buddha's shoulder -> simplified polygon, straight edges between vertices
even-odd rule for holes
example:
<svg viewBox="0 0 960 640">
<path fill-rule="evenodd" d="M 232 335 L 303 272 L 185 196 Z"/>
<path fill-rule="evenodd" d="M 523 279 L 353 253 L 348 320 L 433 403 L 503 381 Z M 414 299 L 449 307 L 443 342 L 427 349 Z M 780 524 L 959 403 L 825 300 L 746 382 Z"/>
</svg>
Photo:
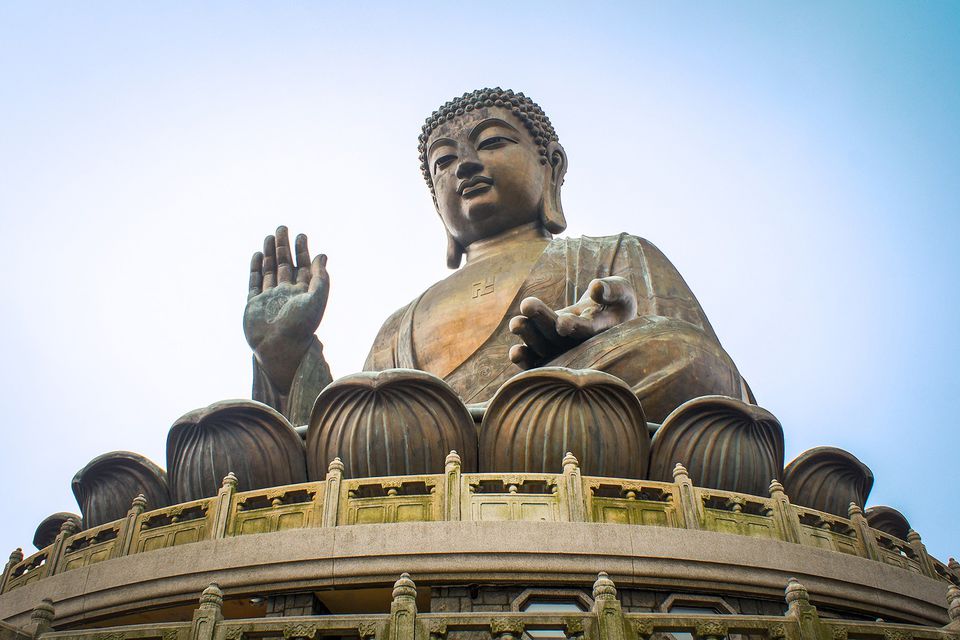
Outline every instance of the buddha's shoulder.
<svg viewBox="0 0 960 640">
<path fill-rule="evenodd" d="M 651 250 L 660 254 L 659 250 L 650 240 L 625 232 L 617 234 L 604 236 L 587 236 L 555 238 L 550 242 L 558 247 L 570 248 L 589 247 L 596 247 L 608 249 L 633 248 L 644 250 Z"/>
</svg>

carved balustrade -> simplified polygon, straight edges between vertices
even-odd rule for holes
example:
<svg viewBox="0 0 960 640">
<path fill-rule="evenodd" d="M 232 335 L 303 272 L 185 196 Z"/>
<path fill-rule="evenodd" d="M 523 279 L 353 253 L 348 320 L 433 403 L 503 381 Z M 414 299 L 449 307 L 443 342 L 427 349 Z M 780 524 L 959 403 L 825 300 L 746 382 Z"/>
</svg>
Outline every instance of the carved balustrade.
<svg viewBox="0 0 960 640">
<path fill-rule="evenodd" d="M 313 640 L 326 636 L 367 640 L 442 640 L 460 632 L 487 633 L 492 640 L 519 640 L 531 631 L 552 631 L 572 640 L 647 640 L 667 634 L 688 634 L 695 640 L 724 640 L 737 637 L 764 638 L 777 640 L 955 640 L 960 629 L 960 588 L 947 589 L 951 623 L 941 628 L 905 624 L 821 618 L 806 588 L 791 578 L 784 591 L 785 612 L 782 616 L 729 614 L 624 613 L 614 582 L 603 572 L 594 584 L 594 607 L 588 612 L 499 612 L 419 613 L 416 604 L 416 586 L 408 574 L 403 574 L 394 587 L 390 613 L 379 614 L 300 616 L 226 620 L 223 615 L 224 594 L 215 583 L 204 590 L 190 623 L 157 623 L 77 630 L 55 630 L 55 608 L 50 600 L 42 601 L 34 611 L 30 627 L 21 634 L 35 640 L 250 640 L 281 637 L 287 640 Z"/>
<path fill-rule="evenodd" d="M 138 495 L 125 518 L 77 533 L 66 523 L 53 544 L 27 558 L 11 557 L 0 583 L 5 592 L 41 578 L 116 557 L 205 540 L 300 528 L 422 521 L 584 521 L 610 524 L 659 526 L 721 532 L 786 541 L 876 560 L 916 573 L 960 585 L 960 564 L 942 564 L 928 555 L 917 533 L 910 530 L 907 541 L 870 527 L 859 506 L 851 504 L 848 518 L 792 504 L 780 483 L 774 480 L 766 497 L 698 487 L 680 464 L 673 471 L 675 483 L 583 476 L 573 455 L 564 458 L 562 473 L 461 473 L 460 457 L 454 451 L 447 457 L 444 474 L 352 479 L 343 478 L 343 465 L 338 459 L 331 462 L 325 480 L 237 493 L 237 478 L 229 473 L 217 496 L 145 512 L 146 501 Z"/>
</svg>

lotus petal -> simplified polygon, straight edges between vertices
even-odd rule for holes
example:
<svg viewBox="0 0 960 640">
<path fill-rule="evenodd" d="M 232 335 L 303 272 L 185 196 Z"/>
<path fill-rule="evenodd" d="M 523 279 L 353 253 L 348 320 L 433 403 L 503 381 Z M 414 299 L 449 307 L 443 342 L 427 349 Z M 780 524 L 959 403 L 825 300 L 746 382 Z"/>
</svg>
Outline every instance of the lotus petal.
<svg viewBox="0 0 960 640">
<path fill-rule="evenodd" d="M 853 455 L 841 449 L 832 447 L 816 447 L 801 454 L 786 466 L 783 478 L 783 485 L 792 502 L 803 506 L 847 518 L 850 502 L 862 507 L 866 501 L 875 479 L 871 470 Z"/>
<path fill-rule="evenodd" d="M 889 534 L 906 542 L 911 527 L 905 516 L 898 510 L 888 506 L 873 506 L 866 509 L 864 513 L 870 527 Z"/>
<path fill-rule="evenodd" d="M 523 372 L 510 379 L 499 388 L 488 405 L 480 428 L 480 471 L 485 472 L 514 472 L 559 473 L 566 452 L 572 452 L 579 460 L 582 472 L 587 475 L 634 478 L 645 478 L 650 447 L 650 439 L 645 417 L 639 401 L 625 382 L 615 376 L 595 370 L 575 370 L 562 367 L 544 367 Z"/>
<path fill-rule="evenodd" d="M 92 528 L 124 517 L 129 509 L 134 498 L 140 494 L 144 495 L 150 510 L 170 505 L 170 499 L 165 472 L 153 462 L 139 454 L 123 451 L 115 451 L 98 456 L 77 472 L 72 481 L 73 492 L 81 509 L 83 524 L 86 528 Z"/>
<path fill-rule="evenodd" d="M 33 544 L 38 550 L 46 547 L 53 543 L 61 528 L 64 522 L 71 521 L 75 523 L 78 530 L 82 528 L 80 515 L 68 512 L 59 512 L 51 515 L 44 519 L 37 527 L 33 540 Z"/>
<path fill-rule="evenodd" d="M 673 482 L 672 470 L 678 462 L 686 468 L 696 486 L 765 496 L 771 480 L 782 476 L 784 457 L 783 431 L 777 419 L 768 410 L 725 396 L 703 396 L 686 402 L 670 413 L 653 437 L 650 472 L 650 479 L 667 482 Z"/>
<path fill-rule="evenodd" d="M 216 495 L 224 477 L 232 471 L 238 479 L 238 490 L 243 491 L 306 482 L 306 470 L 302 438 L 282 415 L 267 405 L 250 400 L 227 400 L 190 412 L 176 421 L 168 433 L 166 449 L 172 497 L 178 503 Z"/>
<path fill-rule="evenodd" d="M 475 471 L 477 464 L 477 442 L 476 427 L 466 407 L 449 385 L 435 375 L 410 369 L 390 369 L 378 372 L 363 372 L 341 378 L 328 385 L 319 395 L 313 408 L 306 437 L 308 475 L 313 481 L 324 478 L 330 462 L 336 457 L 342 458 L 345 476 L 350 478 L 435 473 L 443 472 L 446 455 L 453 449 L 459 453 L 464 471 Z"/>
</svg>

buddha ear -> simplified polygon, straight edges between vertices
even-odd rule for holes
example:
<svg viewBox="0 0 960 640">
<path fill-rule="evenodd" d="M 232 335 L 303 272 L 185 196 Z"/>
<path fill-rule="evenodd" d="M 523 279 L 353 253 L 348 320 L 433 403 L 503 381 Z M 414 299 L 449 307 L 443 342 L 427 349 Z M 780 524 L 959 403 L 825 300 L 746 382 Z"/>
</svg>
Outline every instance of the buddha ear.
<svg viewBox="0 0 960 640">
<path fill-rule="evenodd" d="M 460 267 L 462 259 L 464 253 L 464 249 L 456 239 L 451 235 L 449 231 L 446 231 L 447 239 L 447 253 L 446 255 L 448 268 L 452 269 L 456 269 Z"/>
<path fill-rule="evenodd" d="M 567 226 L 562 207 L 560 193 L 567 167 L 567 157 L 561 145 L 557 142 L 551 142 L 547 147 L 548 166 L 550 171 L 550 183 L 544 195 L 543 208 L 541 214 L 541 222 L 548 231 L 555 234 L 562 232 Z"/>
</svg>

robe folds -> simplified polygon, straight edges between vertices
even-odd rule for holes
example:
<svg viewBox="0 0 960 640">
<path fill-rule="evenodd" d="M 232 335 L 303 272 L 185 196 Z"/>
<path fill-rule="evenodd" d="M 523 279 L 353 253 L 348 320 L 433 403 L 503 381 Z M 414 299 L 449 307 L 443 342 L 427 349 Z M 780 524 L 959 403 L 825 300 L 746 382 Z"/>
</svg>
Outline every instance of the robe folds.
<svg viewBox="0 0 960 640">
<path fill-rule="evenodd" d="M 606 371 L 628 382 L 640 400 L 648 420 L 660 423 L 677 405 L 695 397 L 717 394 L 753 400 L 735 365 L 720 344 L 702 308 L 677 270 L 656 247 L 644 239 L 626 234 L 602 237 L 559 238 L 551 240 L 514 296 L 508 310 L 483 345 L 444 378 L 466 403 L 485 403 L 505 381 L 522 370 L 508 359 L 509 348 L 521 340 L 509 331 L 510 318 L 520 314 L 520 302 L 527 297 L 537 297 L 555 310 L 577 303 L 593 279 L 619 275 L 630 282 L 638 296 L 637 318 L 599 334 L 544 364 Z M 421 296 L 390 316 L 381 328 L 363 368 L 372 371 L 394 368 L 420 369 L 413 334 L 414 319 Z"/>
</svg>

